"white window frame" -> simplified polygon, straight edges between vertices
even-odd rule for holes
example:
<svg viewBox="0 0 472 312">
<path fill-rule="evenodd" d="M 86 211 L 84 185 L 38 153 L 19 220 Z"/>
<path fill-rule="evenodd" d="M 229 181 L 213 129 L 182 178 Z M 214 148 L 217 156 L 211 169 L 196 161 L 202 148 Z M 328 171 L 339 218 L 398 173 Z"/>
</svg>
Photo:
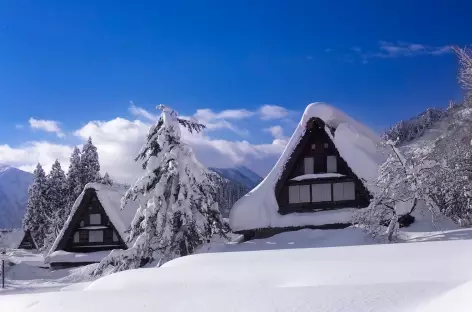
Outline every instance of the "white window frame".
<svg viewBox="0 0 472 312">
<path fill-rule="evenodd" d="M 355 194 L 355 183 L 352 181 L 347 181 L 345 182 L 333 183 L 333 200 L 336 201 L 351 201 L 356 199 Z"/>
<path fill-rule="evenodd" d="M 289 204 L 293 204 L 300 203 L 299 185 L 289 185 L 289 197 L 288 195 Z"/>
<path fill-rule="evenodd" d="M 304 174 L 314 174 L 314 161 L 315 161 L 314 157 L 305 157 L 304 160 Z"/>
<path fill-rule="evenodd" d="M 327 157 L 326 172 L 329 173 L 335 173 L 338 171 L 337 164 L 337 157 L 332 155 L 328 156 Z"/>
<path fill-rule="evenodd" d="M 96 213 L 94 214 L 90 214 L 89 217 L 89 222 L 90 220 L 89 224 L 92 225 L 100 225 L 101 223 L 101 215 L 100 213 Z"/>
<path fill-rule="evenodd" d="M 89 233 L 89 242 L 92 243 L 103 243 L 104 241 L 104 235 L 103 230 L 90 230 Z"/>
<path fill-rule="evenodd" d="M 310 185 L 306 184 L 308 185 L 299 185 L 299 197 L 300 203 L 310 203 L 311 201 L 310 189 Z"/>
<path fill-rule="evenodd" d="M 321 183 L 317 184 L 313 184 L 311 185 L 312 191 L 312 201 L 313 203 L 324 202 L 330 202 L 332 201 L 331 190 L 332 184 L 330 183 Z"/>
</svg>

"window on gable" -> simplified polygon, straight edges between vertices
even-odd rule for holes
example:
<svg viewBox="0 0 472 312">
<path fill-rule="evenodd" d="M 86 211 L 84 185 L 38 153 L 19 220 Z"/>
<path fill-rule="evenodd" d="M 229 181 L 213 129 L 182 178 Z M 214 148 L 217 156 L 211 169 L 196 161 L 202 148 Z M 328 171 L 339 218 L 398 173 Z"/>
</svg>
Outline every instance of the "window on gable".
<svg viewBox="0 0 472 312">
<path fill-rule="evenodd" d="M 89 242 L 103 242 L 104 240 L 103 230 L 92 230 L 94 231 L 89 231 Z"/>
<path fill-rule="evenodd" d="M 316 148 L 316 144 L 312 144 L 311 147 L 312 150 L 315 150 Z"/>
<path fill-rule="evenodd" d="M 314 172 L 314 158 L 312 157 L 307 157 L 305 158 L 304 159 L 304 174 L 313 174 Z"/>
<path fill-rule="evenodd" d="M 310 194 L 310 185 L 293 185 L 289 186 L 289 203 L 304 203 L 309 202 L 311 201 Z"/>
<path fill-rule="evenodd" d="M 289 203 L 298 203 L 300 202 L 299 187 L 298 185 L 292 185 L 290 186 L 289 187 Z"/>
<path fill-rule="evenodd" d="M 74 235 L 73 240 L 74 243 L 78 243 L 80 242 L 79 231 L 76 231 Z"/>
<path fill-rule="evenodd" d="M 89 240 L 89 231 L 85 230 L 80 230 L 79 233 L 79 242 L 84 243 L 84 242 L 88 242 Z"/>
<path fill-rule="evenodd" d="M 113 231 L 113 242 L 118 242 L 119 240 L 117 235 L 115 231 Z"/>
<path fill-rule="evenodd" d="M 90 214 L 89 216 L 90 220 L 90 224 L 93 225 L 100 225 L 101 223 L 101 215 L 99 214 Z"/>
<path fill-rule="evenodd" d="M 330 183 L 328 184 L 315 184 L 311 185 L 312 189 L 312 202 L 323 202 L 330 201 L 332 200 L 331 191 L 331 185 Z"/>
<path fill-rule="evenodd" d="M 324 148 L 327 149 L 329 148 L 329 144 L 328 143 L 324 143 Z"/>
<path fill-rule="evenodd" d="M 353 200 L 355 200 L 355 186 L 354 182 L 343 182 L 341 183 L 334 183 L 333 186 L 333 196 L 334 201 Z"/>
<path fill-rule="evenodd" d="M 327 156 L 327 173 L 336 173 L 337 171 L 337 157 L 335 156 Z"/>
</svg>

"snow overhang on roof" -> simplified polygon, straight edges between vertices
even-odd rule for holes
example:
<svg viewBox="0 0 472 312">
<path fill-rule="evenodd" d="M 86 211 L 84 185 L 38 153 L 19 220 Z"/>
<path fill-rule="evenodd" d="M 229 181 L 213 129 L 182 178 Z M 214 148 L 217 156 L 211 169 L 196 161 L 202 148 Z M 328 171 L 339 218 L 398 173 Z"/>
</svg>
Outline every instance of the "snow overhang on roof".
<svg viewBox="0 0 472 312">
<path fill-rule="evenodd" d="M 297 127 L 282 154 L 273 168 L 262 182 L 246 195 L 236 202 L 230 213 L 230 226 L 233 231 L 240 231 L 264 228 L 302 226 L 350 222 L 352 214 L 355 209 L 342 209 L 330 212 L 330 218 L 321 218 L 320 213 L 312 214 L 293 213 L 281 216 L 278 212 L 278 205 L 275 194 L 275 186 L 285 168 L 287 162 L 306 131 L 307 123 L 314 118 L 319 118 L 325 123 L 326 131 L 333 141 L 341 156 L 348 164 L 351 169 L 363 182 L 368 189 L 370 182 L 377 178 L 379 165 L 384 162 L 385 156 L 379 152 L 378 145 L 381 140 L 379 136 L 369 128 L 328 104 L 317 102 L 307 106 Z"/>
</svg>

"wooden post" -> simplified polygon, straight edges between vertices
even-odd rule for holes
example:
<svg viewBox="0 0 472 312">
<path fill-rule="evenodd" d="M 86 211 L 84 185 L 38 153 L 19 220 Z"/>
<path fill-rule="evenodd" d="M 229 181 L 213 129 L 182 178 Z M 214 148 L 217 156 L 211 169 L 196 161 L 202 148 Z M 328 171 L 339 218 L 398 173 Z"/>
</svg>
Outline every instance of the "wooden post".
<svg viewBox="0 0 472 312">
<path fill-rule="evenodd" d="M 2 260 L 2 288 L 4 288 L 5 282 L 5 260 Z"/>
</svg>

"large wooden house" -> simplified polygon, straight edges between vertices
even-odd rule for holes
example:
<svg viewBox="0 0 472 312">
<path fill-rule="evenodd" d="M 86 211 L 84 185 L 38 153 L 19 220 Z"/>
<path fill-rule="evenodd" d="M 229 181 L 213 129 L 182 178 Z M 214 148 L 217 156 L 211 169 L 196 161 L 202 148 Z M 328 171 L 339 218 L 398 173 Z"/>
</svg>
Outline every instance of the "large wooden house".
<svg viewBox="0 0 472 312">
<path fill-rule="evenodd" d="M 86 185 L 83 191 L 76 201 L 66 222 L 62 230 L 46 258 L 46 262 L 53 268 L 58 268 L 89 264 L 101 261 L 112 249 L 127 249 L 126 238 L 126 232 L 135 214 L 137 206 L 132 203 L 121 210 L 120 201 L 126 189 L 119 186 L 111 186 L 95 183 L 91 183 Z"/>
<path fill-rule="evenodd" d="M 321 103 L 315 103 L 308 106 L 298 126 L 277 163 L 265 179 L 253 190 L 237 202 L 233 207 L 230 214 L 230 226 L 234 232 L 241 233 L 249 237 L 270 235 L 282 231 L 306 227 L 317 228 L 342 228 L 350 225 L 353 213 L 359 208 L 367 207 L 370 203 L 371 195 L 368 189 L 368 181 L 376 177 L 381 157 L 376 147 L 380 139 L 375 133 L 331 106 Z"/>
</svg>

